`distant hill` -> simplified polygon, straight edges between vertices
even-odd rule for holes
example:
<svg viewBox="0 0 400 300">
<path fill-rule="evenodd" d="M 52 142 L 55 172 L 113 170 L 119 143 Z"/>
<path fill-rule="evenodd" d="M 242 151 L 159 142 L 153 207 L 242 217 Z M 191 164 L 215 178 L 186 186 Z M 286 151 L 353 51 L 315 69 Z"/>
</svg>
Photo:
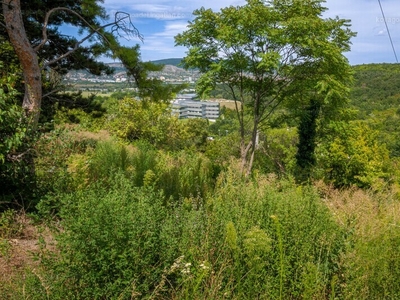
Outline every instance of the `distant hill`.
<svg viewBox="0 0 400 300">
<path fill-rule="evenodd" d="M 359 111 L 358 117 L 365 120 L 371 127 L 379 132 L 378 137 L 379 142 L 386 145 L 391 157 L 400 157 L 400 64 L 366 64 L 353 67 L 354 73 L 354 85 L 351 91 L 351 105 Z"/>
<path fill-rule="evenodd" d="M 180 64 L 182 60 L 182 58 L 167 58 L 169 59 L 164 59 L 149 61 L 157 65 L 161 64 L 164 65 L 168 65 L 182 68 L 182 66 L 180 66 Z M 109 66 L 114 68 L 118 71 L 119 71 L 124 68 L 121 62 L 115 62 L 113 63 L 107 63 Z"/>
<path fill-rule="evenodd" d="M 400 64 L 389 64 L 370 64 L 358 65 L 353 67 L 354 73 L 354 85 L 351 91 L 351 104 L 360 111 L 361 117 L 365 117 L 374 111 L 383 111 L 389 109 L 400 109 Z"/>
<path fill-rule="evenodd" d="M 169 59 L 164 59 L 151 61 L 152 63 L 157 64 L 170 65 L 174 66 L 181 67 L 180 64 L 182 60 L 182 58 L 167 58 Z"/>
</svg>

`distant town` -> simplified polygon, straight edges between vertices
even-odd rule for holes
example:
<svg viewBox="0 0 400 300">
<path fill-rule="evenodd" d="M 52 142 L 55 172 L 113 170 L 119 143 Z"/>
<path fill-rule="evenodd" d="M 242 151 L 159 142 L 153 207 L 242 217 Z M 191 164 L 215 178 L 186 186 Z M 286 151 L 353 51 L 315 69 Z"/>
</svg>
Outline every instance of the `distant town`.
<svg viewBox="0 0 400 300">
<path fill-rule="evenodd" d="M 64 82 L 74 90 L 91 91 L 110 92 L 119 87 L 124 87 L 129 88 L 129 79 L 123 65 L 119 63 L 110 63 L 109 66 L 115 69 L 114 74 L 97 76 L 90 73 L 84 70 L 73 70 L 67 73 L 64 78 Z M 156 61 L 153 63 L 163 64 L 164 61 L 172 64 L 165 64 L 163 70 L 159 72 L 153 72 L 149 73 L 149 78 L 156 78 L 166 83 L 173 84 L 178 84 L 187 83 L 191 89 L 185 92 L 193 92 L 193 88 L 196 81 L 200 75 L 199 71 L 195 70 L 186 70 L 178 66 L 181 60 L 179 59 L 169 59 L 165 60 Z"/>
<path fill-rule="evenodd" d="M 181 92 L 172 103 L 172 113 L 180 118 L 205 118 L 213 121 L 219 117 L 220 105 L 229 106 L 229 100 L 219 99 L 210 99 L 210 101 L 205 102 L 197 100 L 195 92 L 195 82 L 200 78 L 200 72 L 196 70 L 186 70 L 179 66 L 181 59 L 168 59 L 154 62 L 164 65 L 162 71 L 156 72 L 151 72 L 149 75 L 150 78 L 156 78 L 168 84 L 179 84 L 186 83 L 189 87 Z M 79 91 L 103 95 L 111 94 L 118 91 L 136 90 L 129 81 L 126 70 L 121 63 L 112 63 L 108 65 L 116 70 L 112 75 L 106 75 L 96 76 L 84 70 L 72 70 L 65 75 L 64 80 L 68 90 L 73 91 Z"/>
</svg>

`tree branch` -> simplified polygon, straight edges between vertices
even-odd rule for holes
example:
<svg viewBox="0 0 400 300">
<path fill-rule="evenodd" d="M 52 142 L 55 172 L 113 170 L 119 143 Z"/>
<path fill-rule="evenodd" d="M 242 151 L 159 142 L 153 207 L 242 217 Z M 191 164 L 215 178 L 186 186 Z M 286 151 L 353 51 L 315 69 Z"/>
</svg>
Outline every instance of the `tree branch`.
<svg viewBox="0 0 400 300">
<path fill-rule="evenodd" d="M 111 44 L 107 37 L 103 34 L 103 30 L 108 27 L 112 26 L 112 32 L 115 33 L 116 32 L 121 38 L 122 36 L 119 32 L 120 29 L 128 36 L 137 36 L 143 42 L 143 37 L 132 23 L 129 14 L 122 12 L 117 12 L 115 15 L 115 20 L 112 22 L 96 28 L 91 25 L 85 18 L 76 12 L 70 9 L 63 7 L 58 7 L 52 9 L 46 13 L 42 31 L 42 40 L 39 45 L 34 48 L 34 51 L 37 52 L 48 42 L 48 38 L 47 31 L 49 24 L 49 20 L 52 14 L 56 13 L 58 11 L 65 11 L 78 17 L 92 32 L 90 33 L 82 39 L 76 42 L 73 48 L 62 55 L 54 59 L 47 62 L 43 65 L 42 70 L 50 65 L 55 63 L 67 57 L 79 49 L 80 45 L 92 37 L 93 35 L 98 34 L 103 40 L 109 44 Z"/>
</svg>

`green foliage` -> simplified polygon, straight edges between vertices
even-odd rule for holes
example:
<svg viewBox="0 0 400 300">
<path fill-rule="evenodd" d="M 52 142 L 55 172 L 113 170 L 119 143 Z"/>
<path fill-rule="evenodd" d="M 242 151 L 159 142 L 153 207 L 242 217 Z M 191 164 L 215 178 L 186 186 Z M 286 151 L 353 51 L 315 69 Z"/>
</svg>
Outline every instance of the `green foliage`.
<svg viewBox="0 0 400 300">
<path fill-rule="evenodd" d="M 166 217 L 166 210 L 162 205 L 162 196 L 147 189 L 137 189 L 131 186 L 129 182 L 124 176 L 120 176 L 116 173 L 113 182 L 109 188 L 105 188 L 101 183 L 94 185 L 90 188 L 63 197 L 63 207 L 60 213 L 62 220 L 63 231 L 58 236 L 58 248 L 60 252 L 60 258 L 54 261 L 48 262 L 51 273 L 52 286 L 51 295 L 52 299 L 130 299 L 133 295 L 144 296 L 154 288 L 170 258 L 164 256 L 165 249 L 160 238 L 164 221 Z"/>
<path fill-rule="evenodd" d="M 273 173 L 279 176 L 289 176 L 295 172 L 296 161 L 295 157 L 297 149 L 298 139 L 298 135 L 295 128 L 285 127 L 287 128 L 273 128 L 265 130 L 261 135 L 261 142 L 256 155 L 254 165 L 255 169 L 263 172 L 264 173 Z"/>
<path fill-rule="evenodd" d="M 52 299 L 85 299 L 89 298 L 128 299 L 132 297 L 151 298 L 199 299 L 253 299 L 257 297 L 278 298 L 300 298 L 308 296 L 320 299 L 341 291 L 333 283 L 335 276 L 341 274 L 339 262 L 344 246 L 344 234 L 332 220 L 326 208 L 313 191 L 297 188 L 292 182 L 278 181 L 272 178 L 258 177 L 252 182 L 243 181 L 237 172 L 231 170 L 220 175 L 215 195 L 204 198 L 187 197 L 180 203 L 170 203 L 165 206 L 164 196 L 148 186 L 137 189 L 125 175 L 117 170 L 106 186 L 100 181 L 76 192 L 59 195 L 62 203 L 60 214 L 62 230 L 57 233 L 57 253 L 42 255 L 42 270 L 39 277 L 45 282 L 46 290 L 33 282 L 26 285 L 27 292 L 33 295 L 46 293 Z M 181 179 L 188 175 L 180 173 Z"/>
<path fill-rule="evenodd" d="M 330 288 L 331 281 L 335 275 L 333 270 L 338 268 L 340 254 L 343 250 L 344 242 L 342 233 L 330 218 L 329 214 L 312 191 L 297 188 L 291 183 L 258 177 L 254 183 L 243 183 L 231 173 L 225 173 L 220 179 L 221 186 L 218 187 L 215 196 L 209 203 L 214 215 L 211 222 L 216 222 L 214 232 L 216 240 L 222 240 L 216 247 L 219 251 L 213 255 L 217 257 L 237 244 L 232 261 L 224 273 L 230 279 L 227 283 L 228 297 L 236 299 L 252 299 L 261 295 L 274 299 L 286 299 L 300 297 L 305 293 L 312 291 L 312 296 L 318 298 L 333 292 Z M 314 281 L 315 287 L 305 285 L 305 277 L 314 275 L 320 281 Z M 227 233 L 232 232 L 233 228 L 235 232 L 235 244 Z M 222 239 L 225 234 L 220 228 L 232 228 L 226 232 L 226 238 Z M 257 240 L 252 240 L 253 235 L 257 235 Z M 319 272 L 311 273 L 312 269 Z"/>
<path fill-rule="evenodd" d="M 208 121 L 203 119 L 197 119 L 181 120 L 171 115 L 170 106 L 164 103 L 158 103 L 146 101 L 141 101 L 131 98 L 126 98 L 119 101 L 111 99 L 109 104 L 106 126 L 109 130 L 124 141 L 132 142 L 139 140 L 144 140 L 150 143 L 156 147 L 168 150 L 177 151 L 188 148 L 194 148 L 200 150 L 204 150 L 208 135 Z"/>
<path fill-rule="evenodd" d="M 377 140 L 377 132 L 369 128 L 367 124 L 359 122 L 343 123 L 345 122 L 332 123 L 324 138 L 318 150 L 318 163 L 321 173 L 316 176 L 321 176 L 328 182 L 330 182 L 339 187 L 355 185 L 361 187 L 371 187 L 389 179 L 388 165 L 389 161 L 389 153 L 384 144 L 380 144 Z"/>
<path fill-rule="evenodd" d="M 79 154 L 71 155 L 67 161 L 66 169 L 64 174 L 68 174 L 69 180 L 69 188 L 74 190 L 79 189 L 84 189 L 94 183 L 101 182 L 105 187 L 113 182 L 115 173 L 123 174 L 126 178 L 130 180 L 133 186 L 139 187 L 146 186 L 153 189 L 163 191 L 165 201 L 169 203 L 169 199 L 173 202 L 180 200 L 186 197 L 203 198 L 213 189 L 213 177 L 214 179 L 213 167 L 210 161 L 200 153 L 185 151 L 168 154 L 158 150 L 148 143 L 143 141 L 136 142 L 134 147 L 127 147 L 111 140 L 110 141 L 98 142 L 94 150 L 90 148 L 83 154 Z"/>
<path fill-rule="evenodd" d="M 400 286 L 398 281 L 400 268 L 399 259 L 399 244 L 400 204 L 398 196 L 398 188 L 388 188 L 377 190 L 362 190 L 353 188 L 340 191 L 334 190 L 329 187 L 325 187 L 323 192 L 325 200 L 331 210 L 332 214 L 340 225 L 347 232 L 346 253 L 342 256 L 343 276 L 344 281 L 342 294 L 337 296 L 341 299 L 397 299 L 400 292 Z"/>
<path fill-rule="evenodd" d="M 349 190 L 349 196 L 343 196 L 343 201 L 349 208 L 334 202 L 320 189 L 324 199 L 310 186 L 302 187 L 285 179 L 255 174 L 250 180 L 244 179 L 232 160 L 214 181 L 211 163 L 199 153 L 189 152 L 165 153 L 142 141 L 134 146 L 124 147 L 113 140 L 88 147 L 76 148 L 67 160 L 67 173 L 71 178 L 56 173 L 60 180 L 68 180 L 70 189 L 59 190 L 58 194 L 48 194 L 58 203 L 57 244 L 40 253 L 40 264 L 32 271 L 27 270 L 14 294 L 25 292 L 33 299 L 42 299 L 44 294 L 48 299 L 129 299 L 133 298 L 166 299 L 351 299 L 397 298 L 398 294 L 398 227 L 400 207 L 394 195 L 392 199 L 384 198 L 379 192 L 371 196 L 371 204 L 357 202 L 361 190 Z M 7 212 L 0 221 L 6 224 L 5 233 L 15 229 L 8 227 L 13 214 Z M 367 209 L 376 214 L 374 218 L 364 213 Z M 286 129 L 274 129 L 279 137 Z M 0 250 L 9 253 L 7 243 Z M 331 191 L 337 199 L 339 191 Z M 337 211 L 329 212 L 328 207 Z"/>
<path fill-rule="evenodd" d="M 199 118 L 194 118 L 192 119 L 188 119 L 183 121 L 184 131 L 181 136 L 182 142 L 181 149 L 187 148 L 191 148 L 200 151 L 204 151 L 206 147 L 207 139 L 209 135 L 209 122 L 207 119 Z"/>
<path fill-rule="evenodd" d="M 220 170 L 226 167 L 231 163 L 231 158 L 236 158 L 234 159 L 240 158 L 240 138 L 239 134 L 234 132 L 224 136 L 213 138 L 215 139 L 209 142 L 206 148 L 205 155 L 213 162 L 216 169 Z"/>
<path fill-rule="evenodd" d="M 74 176 L 73 171 L 77 169 L 79 165 L 79 174 L 82 175 L 86 163 L 84 154 L 91 151 L 97 144 L 97 140 L 95 134 L 91 134 L 87 136 L 78 131 L 74 131 L 72 127 L 68 128 L 59 128 L 52 131 L 41 136 L 36 143 L 34 148 L 37 155 L 35 158 L 35 171 L 38 184 L 38 191 L 40 198 L 37 208 L 43 217 L 52 216 L 57 213 L 60 207 L 59 199 L 61 194 L 73 191 L 78 187 L 85 186 L 87 176 L 80 176 L 79 180 Z M 78 157 L 81 159 L 78 165 L 75 161 Z"/>
<path fill-rule="evenodd" d="M 354 72 L 355 84 L 351 91 L 351 103 L 353 107 L 358 109 L 358 118 L 366 121 L 372 129 L 379 131 L 377 138 L 380 143 L 385 144 L 390 152 L 390 157 L 396 157 L 400 155 L 400 145 L 398 141 L 400 140 L 400 132 L 398 129 L 399 116 L 398 109 L 400 102 L 399 76 L 400 70 L 398 64 L 370 64 L 366 65 L 353 66 Z"/>
<path fill-rule="evenodd" d="M 101 102 L 97 100 L 93 94 L 85 98 L 80 91 L 75 93 L 65 93 L 57 95 L 55 98 L 48 99 L 43 103 L 40 121 L 47 129 L 54 129 L 54 125 L 73 124 L 80 124 L 82 127 L 93 131 L 98 130 L 103 126 L 105 110 L 102 106 Z"/>
<path fill-rule="evenodd" d="M 173 129 L 174 122 L 168 109 L 166 104 L 141 101 L 131 98 L 125 98 L 117 103 L 117 106 L 114 111 L 109 111 L 109 118 L 106 124 L 110 131 L 114 133 L 119 137 L 125 140 L 132 141 L 140 139 L 146 140 L 155 145 L 162 145 L 168 136 L 167 132 Z"/>
<path fill-rule="evenodd" d="M 24 118 L 22 109 L 15 103 L 15 98 L 17 93 L 13 86 L 14 82 L 14 77 L 9 77 L 7 78 L 1 78 L 0 99 L 0 125 L 1 131 L 0 158 L 0 162 L 4 164 L 8 155 L 22 146 L 25 136 L 26 128 L 21 120 Z M 0 67 L 2 67 L 1 63 Z"/>
<path fill-rule="evenodd" d="M 354 66 L 354 86 L 351 91 L 351 104 L 359 110 L 359 118 L 366 118 L 375 111 L 384 111 L 392 108 L 397 109 L 400 102 L 400 68 L 398 64 L 368 64 L 366 65 L 362 65 Z"/>
<path fill-rule="evenodd" d="M 187 30 L 175 37 L 177 45 L 189 47 L 188 55 L 182 61 L 187 68 L 197 68 L 203 73 L 197 84 L 197 93 L 203 97 L 208 96 L 217 84 L 224 84 L 234 100 L 240 103 L 237 109 L 237 115 L 240 126 L 242 163 L 247 175 L 251 171 L 254 154 L 258 128 L 285 101 L 289 107 L 307 107 L 311 99 L 316 99 L 327 115 L 334 114 L 333 108 L 341 107 L 346 103 L 351 81 L 351 68 L 342 53 L 350 49 L 350 40 L 355 34 L 349 30 L 349 20 L 322 18 L 321 14 L 327 9 L 322 6 L 323 1 L 288 1 L 279 0 L 268 3 L 260 0 L 248 0 L 244 6 L 232 6 L 224 8 L 219 12 L 214 12 L 210 9 L 201 8 L 194 11 L 195 20 L 189 23 Z M 250 113 L 252 123 L 250 131 L 251 138 L 247 138 L 245 111 L 246 106 Z"/>
<path fill-rule="evenodd" d="M 400 297 L 400 285 L 398 279 L 400 275 L 400 266 L 399 262 L 400 256 L 399 250 L 400 246 L 400 233 L 396 224 L 391 224 L 382 231 L 377 231 L 378 235 L 370 237 L 360 237 L 355 243 L 353 252 L 349 254 L 349 258 L 356 252 L 357 254 L 354 261 L 348 261 L 348 267 L 349 285 L 347 288 L 349 294 L 348 299 L 354 297 L 366 299 L 395 299 Z"/>
<path fill-rule="evenodd" d="M 29 133 L 29 121 L 26 117 L 23 110 L 16 102 L 16 98 L 18 94 L 14 87 L 16 76 L 0 77 L 0 184 L 1 188 L 0 197 L 0 209 L 2 209 L 3 205 L 8 206 L 12 205 L 23 206 L 27 209 L 34 203 L 35 183 L 35 178 L 32 166 L 32 161 L 33 153 L 32 146 L 35 136 Z M 0 61 L 0 67 L 4 66 Z"/>
<path fill-rule="evenodd" d="M 218 119 L 214 122 L 210 124 L 209 129 L 211 134 L 215 136 L 225 136 L 230 133 L 235 132 L 239 132 L 240 127 L 235 110 L 230 109 L 225 107 L 222 107 L 220 111 L 220 115 Z"/>
</svg>

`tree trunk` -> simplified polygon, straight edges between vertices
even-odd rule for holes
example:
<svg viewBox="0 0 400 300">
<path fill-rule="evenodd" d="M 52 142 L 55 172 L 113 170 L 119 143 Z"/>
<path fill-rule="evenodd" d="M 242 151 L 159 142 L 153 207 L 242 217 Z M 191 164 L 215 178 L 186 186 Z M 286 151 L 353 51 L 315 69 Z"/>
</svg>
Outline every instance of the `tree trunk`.
<svg viewBox="0 0 400 300">
<path fill-rule="evenodd" d="M 40 111 L 42 96 L 42 88 L 41 71 L 38 60 L 38 57 L 28 39 L 23 22 L 21 8 L 20 0 L 8 0 L 2 2 L 3 13 L 7 32 L 11 43 L 19 59 L 22 68 L 24 80 L 25 92 L 23 102 L 23 107 L 28 117 L 32 117 L 32 126 L 35 128 L 38 122 Z"/>
</svg>

